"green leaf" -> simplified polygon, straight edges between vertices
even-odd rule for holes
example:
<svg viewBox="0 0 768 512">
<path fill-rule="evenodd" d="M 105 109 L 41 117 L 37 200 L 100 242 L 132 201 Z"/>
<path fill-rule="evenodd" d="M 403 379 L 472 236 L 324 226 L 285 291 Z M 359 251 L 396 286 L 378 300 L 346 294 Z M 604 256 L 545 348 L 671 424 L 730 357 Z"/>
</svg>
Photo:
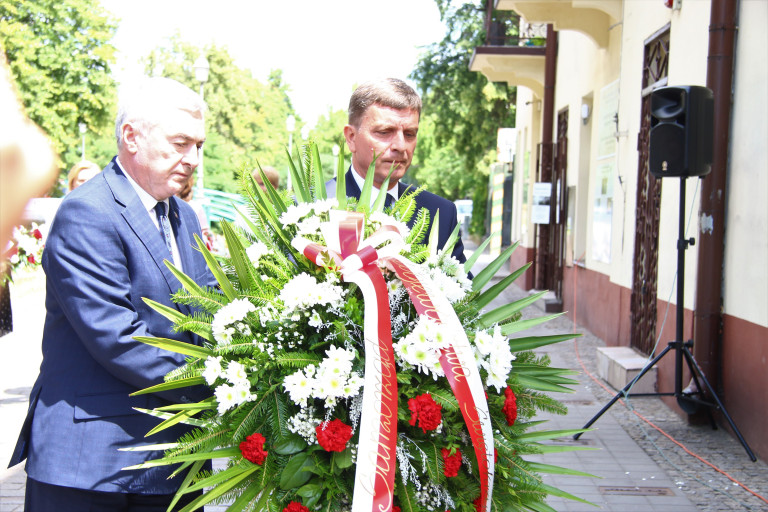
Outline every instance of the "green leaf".
<svg viewBox="0 0 768 512">
<path fill-rule="evenodd" d="M 135 336 L 134 339 L 143 343 L 169 351 L 191 356 L 202 359 L 206 358 L 214 355 L 213 351 L 203 347 L 185 342 L 164 338 L 160 338 L 144 336 Z M 145 297 L 144 302 L 149 301 Z"/>
<path fill-rule="evenodd" d="M 311 478 L 312 473 L 306 469 L 314 468 L 314 461 L 305 451 L 291 457 L 282 472 L 279 487 L 284 490 L 289 490 L 300 486 L 304 484 Z"/>
<path fill-rule="evenodd" d="M 570 333 L 556 335 L 523 337 L 510 339 L 510 346 L 513 351 L 519 351 L 532 350 L 544 346 L 561 342 L 581 336 L 582 334 Z M 506 326 L 502 326 L 502 333 L 503 331 Z M 516 325 L 516 323 L 512 323 L 511 325 Z"/>
<path fill-rule="evenodd" d="M 231 301 L 237 298 L 237 294 L 231 282 L 219 265 L 215 258 L 204 243 L 196 233 L 195 235 L 195 239 L 204 257 L 209 268 L 218 282 L 221 289 L 225 296 Z"/>
<path fill-rule="evenodd" d="M 173 323 L 177 323 L 187 317 L 185 315 L 176 309 L 159 303 L 150 299 L 146 298 L 141 298 L 144 302 Z"/>
<path fill-rule="evenodd" d="M 171 503 L 169 506 L 169 510 L 172 510 L 181 498 L 183 494 L 189 486 L 195 476 L 200 470 L 205 462 L 203 459 L 199 461 L 195 461 L 182 482 Z"/>
<path fill-rule="evenodd" d="M 235 269 L 242 288 L 248 289 L 252 288 L 256 279 L 253 273 L 251 264 L 247 257 L 245 248 L 241 240 L 228 222 L 224 221 L 221 225 L 230 255 L 230 259 Z"/>
<path fill-rule="evenodd" d="M 292 181 L 293 191 L 296 195 L 300 203 L 301 202 L 312 202 L 312 199 L 309 195 L 308 188 L 304 182 L 303 176 L 297 169 L 293 159 L 286 148 L 286 152 L 288 156 L 289 170 Z M 298 160 L 301 166 L 300 157 Z"/>
<path fill-rule="evenodd" d="M 572 429 L 568 430 L 562 430 L 540 431 L 528 432 L 521 434 L 517 437 L 517 442 L 535 442 L 544 440 L 548 440 L 566 437 L 581 433 L 589 430 L 582 429 Z"/>
<path fill-rule="evenodd" d="M 599 509 L 599 506 L 593 503 L 578 497 L 554 487 L 543 483 L 539 485 L 547 494 L 575 501 L 594 506 Z"/>
<path fill-rule="evenodd" d="M 261 467 L 254 465 L 254 466 L 235 476 L 227 481 L 220 484 L 213 489 L 204 494 L 182 509 L 178 512 L 191 512 L 219 497 L 227 492 L 234 487 L 240 482 L 249 476 Z"/>
<path fill-rule="evenodd" d="M 310 145 L 311 150 L 315 197 L 320 200 L 325 200 L 327 197 L 325 186 L 325 181 L 317 143 L 312 142 Z"/>
<path fill-rule="evenodd" d="M 241 455 L 239 448 L 234 447 L 220 449 L 207 452 L 199 452 L 191 454 L 187 454 L 171 457 L 165 457 L 158 459 L 152 460 L 136 465 L 122 468 L 126 470 L 139 469 L 176 464 L 180 462 L 204 460 L 210 460 L 216 458 L 236 457 Z"/>
<path fill-rule="evenodd" d="M 174 415 L 173 413 L 160 411 L 135 407 L 133 409 L 140 412 L 165 420 L 172 418 Z M 193 426 L 202 427 L 208 426 L 209 422 L 206 420 L 197 419 L 193 418 L 187 418 L 180 422 L 186 424 Z"/>
<path fill-rule="evenodd" d="M 518 321 L 506 324 L 500 327 L 503 335 L 508 336 L 513 333 L 522 331 L 531 328 L 556 318 L 564 314 L 565 313 L 557 313 L 552 315 Z M 517 350 L 512 343 L 511 345 L 512 350 Z"/>
<path fill-rule="evenodd" d="M 493 300 L 528 269 L 532 263 L 528 263 L 511 274 L 507 276 L 498 283 L 483 292 L 474 299 L 473 303 L 478 310 L 483 308 Z"/>
<path fill-rule="evenodd" d="M 247 505 L 254 499 L 255 499 L 262 490 L 261 486 L 255 485 L 248 485 L 237 499 L 227 508 L 227 512 L 241 512 L 245 510 Z"/>
<path fill-rule="evenodd" d="M 201 385 L 205 385 L 206 383 L 205 379 L 201 376 L 199 377 L 193 377 L 171 381 L 159 384 L 132 393 L 128 396 L 136 396 L 149 393 L 159 392 L 186 387 Z"/>
<path fill-rule="evenodd" d="M 347 447 L 344 451 L 340 452 L 334 452 L 333 457 L 333 464 L 337 467 L 344 469 L 352 466 L 353 462 L 352 450 L 351 447 Z"/>
<path fill-rule="evenodd" d="M 336 198 L 339 204 L 339 209 L 345 210 L 347 205 L 346 188 L 346 182 L 345 175 L 346 171 L 344 151 L 344 147 L 343 143 L 337 159 L 336 174 Z"/>
<path fill-rule="evenodd" d="M 299 452 L 303 450 L 307 447 L 306 441 L 298 435 L 293 434 L 274 444 L 272 449 L 276 454 L 285 455 L 291 455 Z"/>
<path fill-rule="evenodd" d="M 512 253 L 518 246 L 520 242 L 515 242 L 514 244 L 506 249 L 496 258 L 480 272 L 474 278 L 472 282 L 472 290 L 477 291 L 481 290 L 508 260 Z"/>
<path fill-rule="evenodd" d="M 435 213 L 431 226 L 430 231 L 428 237 L 428 250 L 429 254 L 436 254 L 438 249 L 439 233 L 439 217 L 440 213 L 439 208 Z"/>
<path fill-rule="evenodd" d="M 171 427 L 181 422 L 185 422 L 193 417 L 199 411 L 193 410 L 184 410 L 174 414 L 170 417 L 149 431 L 144 437 L 148 437 L 154 434 Z"/>
<path fill-rule="evenodd" d="M 499 235 L 496 233 L 490 236 L 484 240 L 467 260 L 464 265 L 465 272 L 469 273 L 476 262 L 483 253 L 485 249 L 489 244 L 493 236 Z"/>
<path fill-rule="evenodd" d="M 531 470 L 540 473 L 564 475 L 589 477 L 594 478 L 602 478 L 595 475 L 572 469 L 537 462 L 526 461 L 526 463 Z"/>
<path fill-rule="evenodd" d="M 550 392 L 574 393 L 573 389 L 565 387 L 547 380 L 535 377 L 524 375 L 518 375 L 517 380 L 520 385 L 539 391 Z M 579 384 L 577 380 L 565 379 L 571 381 L 567 383 L 573 385 Z"/>
<path fill-rule="evenodd" d="M 317 503 L 322 496 L 323 488 L 322 484 L 314 483 L 309 483 L 297 489 L 296 493 L 304 499 L 304 505 L 308 507 L 308 508 L 313 506 L 313 504 Z"/>
<path fill-rule="evenodd" d="M 497 308 L 481 316 L 478 320 L 481 326 L 489 327 L 497 323 L 501 323 L 534 302 L 548 292 L 542 291 L 516 301 Z"/>
</svg>

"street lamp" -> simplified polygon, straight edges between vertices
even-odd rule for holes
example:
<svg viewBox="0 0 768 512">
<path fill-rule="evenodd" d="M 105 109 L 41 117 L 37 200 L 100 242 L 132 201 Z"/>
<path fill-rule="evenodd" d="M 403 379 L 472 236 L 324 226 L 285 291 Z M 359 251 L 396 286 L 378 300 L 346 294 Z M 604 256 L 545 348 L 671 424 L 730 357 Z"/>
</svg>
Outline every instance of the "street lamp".
<svg viewBox="0 0 768 512">
<path fill-rule="evenodd" d="M 289 137 L 288 152 L 292 158 L 292 146 L 293 132 L 295 129 L 295 125 L 296 121 L 294 115 L 289 115 L 286 119 L 286 126 L 288 133 Z M 287 178 L 287 190 L 290 191 L 292 190 L 292 182 L 290 169 L 289 167 Z"/>
<path fill-rule="evenodd" d="M 208 80 L 210 67 L 209 62 L 202 53 L 196 60 L 193 65 L 195 76 L 200 85 L 200 97 L 204 102 L 204 85 Z M 204 195 L 204 176 L 203 153 L 203 148 L 201 147 L 199 151 L 199 164 L 197 168 L 197 196 L 199 200 L 202 200 Z"/>
<path fill-rule="evenodd" d="M 80 124 L 79 122 L 79 131 L 82 136 L 81 158 L 82 161 L 86 160 L 85 159 L 85 136 L 87 129 L 87 127 L 85 123 L 81 122 Z"/>
</svg>

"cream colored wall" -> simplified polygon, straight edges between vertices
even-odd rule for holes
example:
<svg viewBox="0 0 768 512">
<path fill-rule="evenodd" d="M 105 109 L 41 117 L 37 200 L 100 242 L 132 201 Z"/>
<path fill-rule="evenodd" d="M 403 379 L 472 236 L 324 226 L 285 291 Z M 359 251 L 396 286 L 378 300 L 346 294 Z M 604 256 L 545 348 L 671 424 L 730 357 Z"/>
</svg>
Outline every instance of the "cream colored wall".
<svg viewBox="0 0 768 512">
<path fill-rule="evenodd" d="M 555 111 L 569 110 L 569 144 L 568 183 L 577 187 L 578 205 L 576 215 L 587 215 L 586 228 L 576 221 L 574 239 L 581 239 L 587 250 L 587 268 L 609 275 L 611 282 L 631 289 L 633 270 L 638 157 L 637 140 L 641 119 L 642 75 L 645 41 L 669 23 L 671 36 L 668 85 L 706 85 L 710 1 L 686 0 L 679 11 L 666 8 L 661 1 L 629 0 L 624 2 L 623 19 L 611 28 L 609 47 L 601 50 L 585 35 L 572 31 L 560 31 Z M 768 94 L 765 89 L 768 40 L 765 31 L 768 3 L 763 0 L 742 0 L 736 99 L 734 117 L 732 165 L 729 187 L 728 233 L 726 243 L 725 312 L 762 325 L 768 325 L 768 209 L 765 202 L 768 185 L 768 160 L 765 142 L 768 138 Z M 611 262 L 607 264 L 593 260 L 590 254 L 596 168 L 597 120 L 600 113 L 600 90 L 612 82 L 618 82 L 619 93 L 617 142 L 611 241 Z M 675 303 L 680 179 L 666 177 L 662 183 L 661 221 L 659 231 L 658 297 Z M 530 90 L 520 86 L 518 94 L 517 126 L 521 133 L 517 157 L 521 171 L 525 151 L 530 153 L 529 193 L 535 180 L 536 146 L 540 139 L 541 113 Z M 699 179 L 688 179 L 685 210 L 688 237 L 698 237 Z M 516 175 L 515 219 L 513 231 L 527 248 L 533 246 L 533 225 L 526 223 L 518 208 L 522 203 L 522 171 Z M 692 309 L 695 292 L 697 252 L 694 246 L 686 251 L 685 306 Z M 580 105 L 585 98 L 593 100 L 593 107 L 587 128 L 581 124 Z M 579 170 L 584 167 L 583 151 L 588 151 L 589 171 L 587 184 Z M 756 293 L 744 294 L 744 282 L 756 283 Z M 759 50 L 758 57 L 745 57 Z"/>
<path fill-rule="evenodd" d="M 541 112 L 538 107 L 540 100 L 526 87 L 518 86 L 516 110 L 516 125 L 518 129 L 517 149 L 515 158 L 516 164 L 515 178 L 513 189 L 513 204 L 512 241 L 519 241 L 523 247 L 533 247 L 535 243 L 533 236 L 533 225 L 530 221 L 531 192 L 536 173 L 536 146 L 540 141 L 540 126 Z M 526 153 L 529 153 L 529 171 L 527 188 L 524 183 L 525 173 L 524 166 Z M 527 198 L 523 197 L 524 190 L 527 191 Z"/>
<path fill-rule="evenodd" d="M 768 35 L 766 28 L 768 21 L 768 3 L 763 0 L 741 0 L 737 39 L 736 68 L 734 80 L 735 98 L 732 115 L 730 165 L 727 188 L 724 290 L 724 312 L 733 315 L 762 326 L 768 326 L 768 90 Z"/>
</svg>

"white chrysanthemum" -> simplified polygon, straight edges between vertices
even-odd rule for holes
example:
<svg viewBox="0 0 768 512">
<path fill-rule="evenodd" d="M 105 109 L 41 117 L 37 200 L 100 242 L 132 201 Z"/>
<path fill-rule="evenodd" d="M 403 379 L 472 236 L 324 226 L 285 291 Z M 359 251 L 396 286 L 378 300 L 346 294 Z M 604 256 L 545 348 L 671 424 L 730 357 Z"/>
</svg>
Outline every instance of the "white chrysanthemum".
<svg viewBox="0 0 768 512">
<path fill-rule="evenodd" d="M 343 288 L 327 282 L 318 283 L 314 277 L 306 273 L 302 273 L 291 279 L 284 287 L 281 291 L 279 297 L 283 302 L 287 310 L 291 312 L 296 309 L 307 309 L 319 305 L 324 306 L 341 307 L 343 298 Z"/>
<path fill-rule="evenodd" d="M 323 322 L 318 312 L 314 310 L 313 310 L 308 321 L 309 326 L 317 329 L 323 325 Z"/>
<path fill-rule="evenodd" d="M 316 215 L 320 215 L 329 211 L 332 209 L 338 208 L 339 204 L 337 198 L 328 198 L 328 199 L 316 201 L 312 206 L 313 209 Z"/>
<path fill-rule="evenodd" d="M 224 384 L 217 387 L 214 392 L 216 399 L 218 403 L 217 408 L 219 415 L 223 414 L 228 410 L 238 404 L 234 386 Z"/>
<path fill-rule="evenodd" d="M 221 344 L 226 345 L 231 343 L 235 332 L 234 328 L 216 324 L 214 323 L 212 326 L 212 332 L 215 340 Z"/>
<path fill-rule="evenodd" d="M 250 388 L 248 381 L 236 383 L 233 387 L 233 391 L 234 399 L 237 406 L 248 401 L 253 400 L 257 397 L 251 393 Z"/>
<path fill-rule="evenodd" d="M 302 218 L 310 214 L 312 210 L 312 204 L 308 203 L 300 203 L 298 204 L 293 204 L 288 207 L 286 212 L 281 215 L 280 221 L 284 227 L 297 224 Z"/>
<path fill-rule="evenodd" d="M 312 395 L 314 386 L 314 380 L 307 376 L 303 371 L 300 370 L 286 377 L 283 382 L 283 385 L 293 402 L 298 405 L 306 405 L 308 398 Z"/>
<path fill-rule="evenodd" d="M 231 361 L 228 365 L 225 374 L 227 380 L 234 385 L 237 385 L 247 381 L 247 372 L 245 367 L 243 364 L 236 361 Z"/>
<path fill-rule="evenodd" d="M 486 331 L 477 331 L 475 337 L 475 347 L 484 357 L 490 354 L 494 344 L 494 340 L 492 336 Z"/>
<path fill-rule="evenodd" d="M 259 259 L 269 253 L 269 248 L 263 242 L 257 241 L 250 246 L 246 250 L 246 254 L 249 259 L 255 267 L 259 267 Z"/>
<path fill-rule="evenodd" d="M 320 229 L 321 221 L 320 217 L 316 216 L 312 216 L 304 219 L 297 224 L 298 229 L 297 234 L 300 235 L 316 235 L 320 234 Z"/>
<path fill-rule="evenodd" d="M 206 381 L 208 385 L 212 385 L 218 377 L 219 378 L 222 374 L 222 368 L 221 364 L 222 356 L 213 357 L 209 356 L 205 362 L 205 368 L 202 374 Z"/>
<path fill-rule="evenodd" d="M 223 325 L 230 325 L 244 320 L 248 313 L 256 311 L 255 307 L 248 299 L 236 299 L 224 306 L 214 314 L 213 323 Z"/>
</svg>

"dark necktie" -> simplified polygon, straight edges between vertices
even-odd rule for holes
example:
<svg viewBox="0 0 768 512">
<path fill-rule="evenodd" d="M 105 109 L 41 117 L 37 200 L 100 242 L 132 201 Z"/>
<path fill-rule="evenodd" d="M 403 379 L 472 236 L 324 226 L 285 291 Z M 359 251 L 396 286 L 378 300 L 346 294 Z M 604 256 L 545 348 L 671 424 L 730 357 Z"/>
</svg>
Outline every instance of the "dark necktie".
<svg viewBox="0 0 768 512">
<path fill-rule="evenodd" d="M 391 194 L 387 193 L 386 196 L 384 206 L 386 208 L 391 208 L 395 202 L 394 198 Z"/>
<path fill-rule="evenodd" d="M 158 202 L 155 207 L 158 223 L 160 233 L 164 240 L 170 254 L 173 254 L 171 239 L 171 230 L 168 218 L 166 214 L 166 206 L 164 202 Z"/>
</svg>

